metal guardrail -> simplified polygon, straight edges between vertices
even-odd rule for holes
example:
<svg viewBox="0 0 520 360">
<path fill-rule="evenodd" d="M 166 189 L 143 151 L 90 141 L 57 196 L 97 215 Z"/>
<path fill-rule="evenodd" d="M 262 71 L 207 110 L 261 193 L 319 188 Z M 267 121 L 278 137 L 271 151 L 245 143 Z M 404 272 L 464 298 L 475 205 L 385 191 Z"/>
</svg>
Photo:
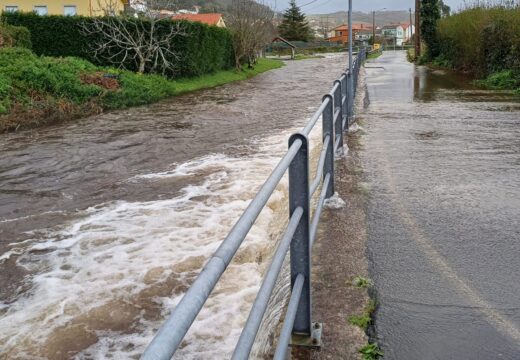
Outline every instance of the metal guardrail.
<svg viewBox="0 0 520 360">
<path fill-rule="evenodd" d="M 360 67 L 366 57 L 366 50 L 362 48 L 354 60 L 352 75 L 347 70 L 334 84 L 332 90 L 323 97 L 321 105 L 300 133 L 293 134 L 289 140 L 289 148 L 259 191 L 220 246 L 203 268 L 201 272 L 150 343 L 140 359 L 147 360 L 168 360 L 172 357 L 221 276 L 229 264 L 273 192 L 287 170 L 289 174 L 289 220 L 282 238 L 275 252 L 232 356 L 233 360 L 248 359 L 278 276 L 288 251 L 290 250 L 291 284 L 291 294 L 285 318 L 274 357 L 278 360 L 285 359 L 288 346 L 292 339 L 292 345 L 319 347 L 321 343 L 321 324 L 312 322 L 311 293 L 311 253 L 325 199 L 330 198 L 334 193 L 334 162 L 338 149 L 342 149 L 344 133 L 348 128 L 353 118 L 354 98 L 356 86 Z M 309 175 L 309 134 L 321 117 L 322 119 L 323 143 L 315 176 L 311 179 Z M 311 215 L 311 198 L 321 184 L 321 189 L 316 207 Z M 348 94 L 348 88 L 354 89 L 354 94 Z"/>
</svg>

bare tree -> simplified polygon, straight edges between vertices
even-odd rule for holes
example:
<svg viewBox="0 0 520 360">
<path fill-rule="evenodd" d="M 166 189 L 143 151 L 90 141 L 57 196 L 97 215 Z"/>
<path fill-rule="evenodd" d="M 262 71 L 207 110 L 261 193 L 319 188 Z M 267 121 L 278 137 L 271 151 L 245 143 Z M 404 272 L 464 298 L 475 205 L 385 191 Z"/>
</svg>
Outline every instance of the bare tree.
<svg viewBox="0 0 520 360">
<path fill-rule="evenodd" d="M 128 69 L 137 69 L 138 73 L 151 72 L 165 73 L 173 71 L 178 59 L 178 54 L 175 48 L 175 38 L 186 35 L 180 23 L 171 21 L 169 17 L 162 15 L 160 11 L 167 1 L 163 0 L 140 0 L 135 2 L 134 16 L 109 16 L 115 14 L 110 6 L 112 0 L 98 0 L 99 6 L 104 10 L 105 16 L 92 18 L 83 22 L 82 29 L 85 34 L 93 36 L 92 49 L 96 57 L 104 60 L 119 68 Z"/>
<path fill-rule="evenodd" d="M 228 15 L 226 19 L 226 24 L 232 33 L 234 46 L 235 64 L 237 69 L 241 69 L 243 61 L 247 60 L 248 66 L 251 67 L 256 63 L 257 54 L 261 51 L 265 45 L 269 43 L 275 33 L 273 23 L 274 13 L 269 7 L 251 0 L 233 0 L 231 5 L 228 10 Z"/>
</svg>

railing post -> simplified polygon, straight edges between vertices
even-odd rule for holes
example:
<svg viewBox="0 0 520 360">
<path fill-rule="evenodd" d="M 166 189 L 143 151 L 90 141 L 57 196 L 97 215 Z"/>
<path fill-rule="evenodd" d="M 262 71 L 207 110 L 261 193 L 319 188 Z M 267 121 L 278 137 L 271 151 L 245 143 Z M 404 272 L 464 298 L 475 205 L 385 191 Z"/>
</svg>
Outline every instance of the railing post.
<svg viewBox="0 0 520 360">
<path fill-rule="evenodd" d="M 331 173 L 328 189 L 325 197 L 329 198 L 334 195 L 335 190 L 334 187 L 334 156 L 335 142 L 333 110 L 334 107 L 333 104 L 334 103 L 333 98 L 329 93 L 323 97 L 323 101 L 328 101 L 328 103 L 324 110 L 322 114 L 322 134 L 323 142 L 328 135 L 329 137 L 329 147 L 325 159 L 323 177 L 324 179 L 327 173 Z"/>
<path fill-rule="evenodd" d="M 338 146 L 338 150 L 343 150 L 343 144 L 344 146 L 343 137 L 343 115 L 344 117 L 342 102 L 342 84 L 340 80 L 335 80 L 333 85 L 338 84 L 337 89 L 333 92 L 334 102 L 334 113 L 339 110 L 339 115 L 337 119 L 335 119 L 335 136 L 339 135 Z"/>
<path fill-rule="evenodd" d="M 347 77 L 348 87 L 349 90 L 347 94 L 348 106 L 347 122 L 350 124 L 351 120 L 353 116 L 353 99 L 354 99 L 353 95 L 353 91 L 349 91 L 351 89 L 353 90 L 353 84 L 352 86 L 353 81 L 353 77 L 352 73 L 349 72 Z"/>
<path fill-rule="evenodd" d="M 348 83 L 347 81 L 348 77 L 347 73 L 343 73 L 341 77 L 340 78 L 342 82 L 342 110 L 343 116 L 345 119 L 345 125 L 343 129 L 343 131 L 348 131 L 349 126 L 348 117 Z M 345 100 L 343 103 L 343 98 L 345 98 Z"/>
<path fill-rule="evenodd" d="M 356 55 L 356 59 L 354 63 L 354 67 L 353 82 L 353 87 L 352 85 L 353 91 L 353 95 L 354 101 L 357 91 L 357 80 L 358 76 L 359 52 L 357 57 Z"/>
<path fill-rule="evenodd" d="M 302 145 L 294 159 L 293 159 L 289 168 L 289 203 L 290 217 L 299 206 L 303 209 L 303 214 L 293 237 L 290 248 L 291 276 L 291 288 L 293 287 L 298 274 L 304 275 L 304 282 L 293 326 L 293 334 L 291 344 L 294 346 L 315 346 L 318 341 L 313 338 L 313 329 L 311 307 L 311 291 L 310 276 L 311 272 L 310 237 L 310 201 L 309 178 L 309 157 L 308 140 L 306 136 L 302 134 L 293 134 L 289 140 L 289 147 L 298 139 L 302 141 Z"/>
</svg>

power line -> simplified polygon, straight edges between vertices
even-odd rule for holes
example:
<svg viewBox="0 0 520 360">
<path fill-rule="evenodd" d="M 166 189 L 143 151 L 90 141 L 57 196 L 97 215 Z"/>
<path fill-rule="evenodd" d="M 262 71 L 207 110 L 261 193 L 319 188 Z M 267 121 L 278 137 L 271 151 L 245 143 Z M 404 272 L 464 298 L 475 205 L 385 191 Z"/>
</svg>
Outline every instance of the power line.
<svg viewBox="0 0 520 360">
<path fill-rule="evenodd" d="M 311 0 L 311 1 L 305 4 L 301 5 L 299 5 L 300 8 L 303 7 L 307 6 L 314 3 L 318 1 L 319 0 Z"/>
<path fill-rule="evenodd" d="M 318 8 L 327 4 L 333 0 L 327 0 L 321 4 L 319 4 L 316 6 L 312 7 L 308 9 L 305 10 L 308 11 Z"/>
</svg>

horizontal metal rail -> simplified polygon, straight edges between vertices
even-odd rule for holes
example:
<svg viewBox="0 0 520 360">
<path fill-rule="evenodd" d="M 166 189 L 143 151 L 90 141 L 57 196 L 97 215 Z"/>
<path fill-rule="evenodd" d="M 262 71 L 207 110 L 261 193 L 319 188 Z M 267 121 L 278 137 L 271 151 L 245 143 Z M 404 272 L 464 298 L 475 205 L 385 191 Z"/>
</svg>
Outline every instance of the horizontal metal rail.
<svg viewBox="0 0 520 360">
<path fill-rule="evenodd" d="M 289 171 L 289 200 L 290 216 L 287 226 L 274 254 L 240 337 L 232 357 L 235 360 L 244 360 L 248 358 L 253 345 L 285 258 L 290 248 L 291 255 L 291 296 L 274 359 L 284 359 L 292 334 L 296 333 L 310 337 L 314 336 L 312 332 L 310 290 L 310 251 L 316 235 L 322 210 L 326 199 L 334 194 L 334 160 L 337 149 L 343 146 L 343 134 L 353 115 L 353 102 L 349 100 L 352 96 L 348 92 L 349 83 L 357 80 L 360 65 L 365 59 L 366 50 L 361 50 L 355 60 L 352 74 L 345 72 L 334 84 L 331 92 L 324 96 L 321 104 L 300 133 L 291 135 L 287 152 L 282 158 L 217 250 L 209 260 L 191 286 L 154 337 L 142 356 L 143 360 L 166 360 L 172 357 L 220 278 L 231 261 L 285 173 Z M 310 185 L 309 166 L 309 142 L 308 137 L 320 118 L 323 126 L 322 147 L 315 174 Z M 321 190 L 314 212 L 310 206 L 310 199 L 321 184 Z M 312 223 L 309 215 L 313 212 Z"/>
<path fill-rule="evenodd" d="M 170 359 L 178 347 L 211 292 L 233 257 L 274 190 L 285 173 L 302 145 L 302 141 L 296 140 L 268 178 L 258 193 L 212 257 L 205 266 L 202 271 L 156 335 L 142 356 L 143 359 Z"/>
<path fill-rule="evenodd" d="M 299 222 L 303 214 L 303 210 L 300 206 L 292 215 L 283 237 L 278 246 L 261 286 L 245 325 L 233 354 L 232 359 L 243 359 L 248 357 L 252 347 L 266 309 L 284 260 L 289 249 L 290 244 Z"/>
<path fill-rule="evenodd" d="M 293 324 L 295 320 L 297 313 L 297 308 L 303 288 L 305 278 L 302 274 L 298 274 L 294 283 L 284 322 L 279 339 L 278 345 L 274 356 L 274 360 L 285 360 L 287 350 L 290 340 L 292 332 Z"/>
</svg>

